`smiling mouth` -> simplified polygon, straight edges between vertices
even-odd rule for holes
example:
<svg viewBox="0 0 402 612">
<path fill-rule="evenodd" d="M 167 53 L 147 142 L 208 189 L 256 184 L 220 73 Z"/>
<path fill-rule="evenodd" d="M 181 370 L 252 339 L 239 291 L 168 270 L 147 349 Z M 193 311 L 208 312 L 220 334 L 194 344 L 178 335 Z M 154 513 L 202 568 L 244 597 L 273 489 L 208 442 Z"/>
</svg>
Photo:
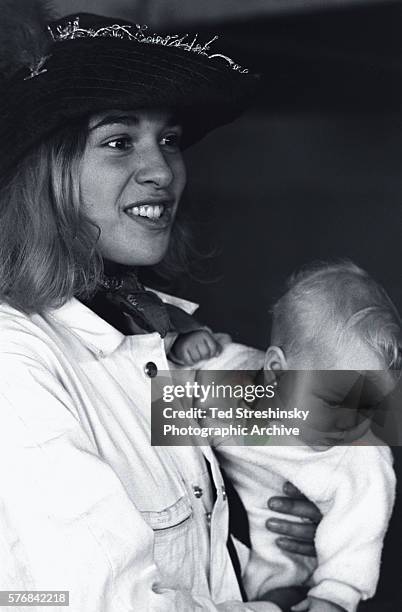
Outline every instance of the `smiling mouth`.
<svg viewBox="0 0 402 612">
<path fill-rule="evenodd" d="M 125 208 L 124 211 L 127 215 L 138 220 L 149 222 L 150 221 L 156 224 L 168 223 L 172 220 L 173 206 L 173 200 L 163 200 L 163 201 L 143 203 L 139 204 L 131 205 Z"/>
</svg>

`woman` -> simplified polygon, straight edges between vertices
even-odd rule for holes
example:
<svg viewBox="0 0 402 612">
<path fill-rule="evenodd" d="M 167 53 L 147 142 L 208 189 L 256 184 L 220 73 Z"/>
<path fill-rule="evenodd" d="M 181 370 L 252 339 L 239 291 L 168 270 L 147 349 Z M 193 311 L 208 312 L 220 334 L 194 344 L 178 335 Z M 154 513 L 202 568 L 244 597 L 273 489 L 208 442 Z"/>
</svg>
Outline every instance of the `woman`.
<svg viewBox="0 0 402 612">
<path fill-rule="evenodd" d="M 0 334 L 1 452 L 1 590 L 69 590 L 73 612 L 229 610 L 278 610 L 268 602 L 243 603 L 227 546 L 228 514 L 225 486 L 214 456 L 208 447 L 153 448 L 150 444 L 150 380 L 159 370 L 169 369 L 166 353 L 178 333 L 192 326 L 193 305 L 164 295 L 165 302 L 143 289 L 132 269 L 159 263 L 180 235 L 180 223 L 173 225 L 186 179 L 181 150 L 218 125 L 233 119 L 248 103 L 255 88 L 255 77 L 207 45 L 173 36 L 150 37 L 138 26 L 88 14 L 53 22 L 49 38 L 33 27 L 24 31 L 23 42 L 10 54 L 17 61 L 5 83 L 1 114 Z M 279 522 L 275 530 L 290 537 L 282 540 L 282 547 L 305 553 L 311 552 L 314 526 Z M 277 510 L 315 519 L 318 512 L 308 501 L 295 497 L 276 500 Z"/>
</svg>

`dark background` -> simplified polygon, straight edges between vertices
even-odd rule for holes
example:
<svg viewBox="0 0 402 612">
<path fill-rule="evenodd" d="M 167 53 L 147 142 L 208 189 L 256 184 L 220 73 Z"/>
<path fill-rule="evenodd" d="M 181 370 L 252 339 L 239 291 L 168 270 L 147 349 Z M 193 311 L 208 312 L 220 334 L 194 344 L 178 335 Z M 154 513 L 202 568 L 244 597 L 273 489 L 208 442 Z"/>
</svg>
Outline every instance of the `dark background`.
<svg viewBox="0 0 402 612">
<path fill-rule="evenodd" d="M 219 252 L 204 265 L 204 277 L 209 283 L 186 282 L 184 294 L 201 303 L 200 314 L 213 328 L 230 332 L 236 339 L 262 347 L 267 344 L 269 321 L 266 310 L 280 292 L 285 278 L 296 268 L 311 261 L 348 257 L 365 268 L 383 283 L 401 310 L 402 294 L 400 275 L 402 212 L 401 200 L 402 186 L 401 157 L 402 137 L 402 8 L 399 2 L 372 7 L 323 12 L 214 25 L 213 31 L 224 33 L 218 45 L 232 56 L 264 73 L 264 90 L 253 110 L 233 124 L 211 134 L 188 153 L 189 183 L 186 206 L 193 206 L 199 247 L 206 252 L 214 245 Z"/>
</svg>

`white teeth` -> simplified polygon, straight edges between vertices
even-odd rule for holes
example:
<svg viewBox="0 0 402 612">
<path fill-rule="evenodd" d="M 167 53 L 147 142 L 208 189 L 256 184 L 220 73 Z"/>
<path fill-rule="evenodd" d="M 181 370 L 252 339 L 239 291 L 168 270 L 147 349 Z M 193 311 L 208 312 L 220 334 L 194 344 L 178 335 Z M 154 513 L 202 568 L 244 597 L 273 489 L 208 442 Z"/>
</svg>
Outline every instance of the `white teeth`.
<svg viewBox="0 0 402 612">
<path fill-rule="evenodd" d="M 164 209 L 163 205 L 143 205 L 139 206 L 135 206 L 131 208 L 126 209 L 127 213 L 134 216 L 139 216 L 146 217 L 150 219 L 157 219 L 161 217 L 163 213 Z"/>
</svg>

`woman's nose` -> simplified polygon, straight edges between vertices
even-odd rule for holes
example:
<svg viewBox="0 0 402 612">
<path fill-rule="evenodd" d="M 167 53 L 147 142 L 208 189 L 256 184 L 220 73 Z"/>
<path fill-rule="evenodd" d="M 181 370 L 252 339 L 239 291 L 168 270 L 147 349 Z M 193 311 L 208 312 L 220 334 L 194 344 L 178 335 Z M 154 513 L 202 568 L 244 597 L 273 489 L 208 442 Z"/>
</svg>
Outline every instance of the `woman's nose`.
<svg viewBox="0 0 402 612">
<path fill-rule="evenodd" d="M 139 164 L 135 173 L 135 177 L 138 183 L 154 185 L 158 188 L 167 188 L 173 180 L 173 172 L 158 145 L 150 145 L 143 148 L 139 153 Z"/>
</svg>

